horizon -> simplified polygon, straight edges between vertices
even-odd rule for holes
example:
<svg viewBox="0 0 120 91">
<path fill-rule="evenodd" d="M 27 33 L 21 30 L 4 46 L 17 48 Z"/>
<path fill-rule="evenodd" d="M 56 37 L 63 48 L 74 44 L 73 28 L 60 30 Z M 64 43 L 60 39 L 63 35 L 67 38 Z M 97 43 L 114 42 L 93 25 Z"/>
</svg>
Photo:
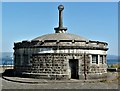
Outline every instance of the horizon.
<svg viewBox="0 0 120 91">
<path fill-rule="evenodd" d="M 63 4 L 65 9 L 64 8 L 63 15 L 63 22 L 64 26 L 68 28 L 68 33 L 76 34 L 80 36 L 82 36 L 91 40 L 96 40 L 109 43 L 108 44 L 108 55 L 117 55 L 118 57 L 118 23 L 117 25 L 118 17 L 118 6 L 117 2 L 108 2 L 100 3 L 102 2 L 97 3 L 93 2 L 88 3 L 88 2 L 83 3 L 83 2 L 72 3 L 66 2 L 57 2 L 45 3 L 41 2 L 33 3 L 26 2 L 12 3 L 5 3 L 4 1 L 2 8 L 2 17 L 3 15 L 2 24 L 3 29 L 2 34 L 2 52 L 13 52 L 13 46 L 15 41 L 31 40 L 39 36 L 47 34 L 54 33 L 54 28 L 58 26 L 58 10 L 57 8 L 59 4 Z"/>
<path fill-rule="evenodd" d="M 107 55 L 112 56 L 117 56 L 118 57 L 120 55 L 108 54 L 106 55 L 109 56 Z M 8 53 L 15 53 L 13 52 L 5 52 Z M 6 53 L 4 52 L 0 52 L 1 53 Z"/>
</svg>

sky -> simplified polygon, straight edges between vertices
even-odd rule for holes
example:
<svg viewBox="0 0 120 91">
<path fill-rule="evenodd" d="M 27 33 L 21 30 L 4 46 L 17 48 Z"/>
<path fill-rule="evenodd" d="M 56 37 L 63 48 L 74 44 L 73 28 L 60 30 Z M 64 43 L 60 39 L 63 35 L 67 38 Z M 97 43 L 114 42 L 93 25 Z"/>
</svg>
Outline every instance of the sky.
<svg viewBox="0 0 120 91">
<path fill-rule="evenodd" d="M 31 40 L 39 36 L 46 34 L 55 33 L 54 28 L 58 26 L 58 8 L 57 10 L 58 5 L 62 4 L 64 5 L 63 18 L 63 22 L 64 26 L 68 28 L 67 32 L 79 35 L 91 40 L 96 40 L 106 42 L 108 43 L 108 54 L 117 55 L 118 55 L 118 3 L 116 2 L 70 2 L 21 2 L 5 2 L 3 3 L 2 4 L 2 42 L 2 48 L 2 52 L 13 52 L 14 42 L 18 42 L 24 40 Z"/>
</svg>

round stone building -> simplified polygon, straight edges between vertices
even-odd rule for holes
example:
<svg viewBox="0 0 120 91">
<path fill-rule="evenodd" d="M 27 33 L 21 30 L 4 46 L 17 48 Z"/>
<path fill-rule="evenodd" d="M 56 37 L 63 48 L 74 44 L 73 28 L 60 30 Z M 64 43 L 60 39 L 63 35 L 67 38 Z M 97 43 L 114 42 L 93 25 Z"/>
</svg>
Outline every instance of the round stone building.
<svg viewBox="0 0 120 91">
<path fill-rule="evenodd" d="M 64 8 L 63 4 L 58 6 L 59 14 L 59 25 L 57 28 L 53 28 L 55 29 L 55 33 L 40 36 L 30 41 L 25 41 L 14 43 L 14 66 L 15 74 L 18 75 L 32 77 L 38 78 L 55 79 L 91 79 L 104 77 L 107 72 L 107 63 L 106 59 L 107 53 L 108 48 L 107 47 L 108 44 L 106 42 L 94 41 L 90 40 L 80 36 L 68 33 L 67 32 L 67 28 L 63 27 L 62 17 L 62 13 Z"/>
</svg>

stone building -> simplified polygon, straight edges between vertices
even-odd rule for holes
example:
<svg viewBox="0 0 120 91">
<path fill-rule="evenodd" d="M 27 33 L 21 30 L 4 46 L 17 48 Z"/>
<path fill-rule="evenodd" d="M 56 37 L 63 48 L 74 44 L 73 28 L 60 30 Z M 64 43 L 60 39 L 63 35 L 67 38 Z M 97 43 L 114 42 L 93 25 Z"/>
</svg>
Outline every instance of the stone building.
<svg viewBox="0 0 120 91">
<path fill-rule="evenodd" d="M 59 13 L 59 25 L 57 28 L 53 28 L 55 29 L 55 33 L 44 35 L 36 38 L 30 41 L 25 41 L 14 43 L 14 65 L 15 73 L 19 75 L 24 76 L 39 78 L 54 79 L 92 79 L 97 78 L 104 77 L 107 72 L 107 64 L 106 60 L 107 52 L 108 48 L 107 47 L 108 44 L 106 42 L 94 41 L 84 38 L 80 36 L 68 33 L 67 32 L 67 28 L 63 27 L 62 14 L 64 7 L 63 5 L 59 5 L 58 7 Z"/>
</svg>

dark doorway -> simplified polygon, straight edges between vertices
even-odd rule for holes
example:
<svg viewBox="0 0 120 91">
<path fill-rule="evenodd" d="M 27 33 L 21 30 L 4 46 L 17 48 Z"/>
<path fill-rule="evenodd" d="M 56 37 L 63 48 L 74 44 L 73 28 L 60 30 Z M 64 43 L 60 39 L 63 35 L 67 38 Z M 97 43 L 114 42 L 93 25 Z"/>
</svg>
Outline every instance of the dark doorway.
<svg viewBox="0 0 120 91">
<path fill-rule="evenodd" d="M 78 59 L 70 59 L 69 61 L 69 65 L 71 73 L 71 78 L 74 79 L 78 79 Z"/>
</svg>

